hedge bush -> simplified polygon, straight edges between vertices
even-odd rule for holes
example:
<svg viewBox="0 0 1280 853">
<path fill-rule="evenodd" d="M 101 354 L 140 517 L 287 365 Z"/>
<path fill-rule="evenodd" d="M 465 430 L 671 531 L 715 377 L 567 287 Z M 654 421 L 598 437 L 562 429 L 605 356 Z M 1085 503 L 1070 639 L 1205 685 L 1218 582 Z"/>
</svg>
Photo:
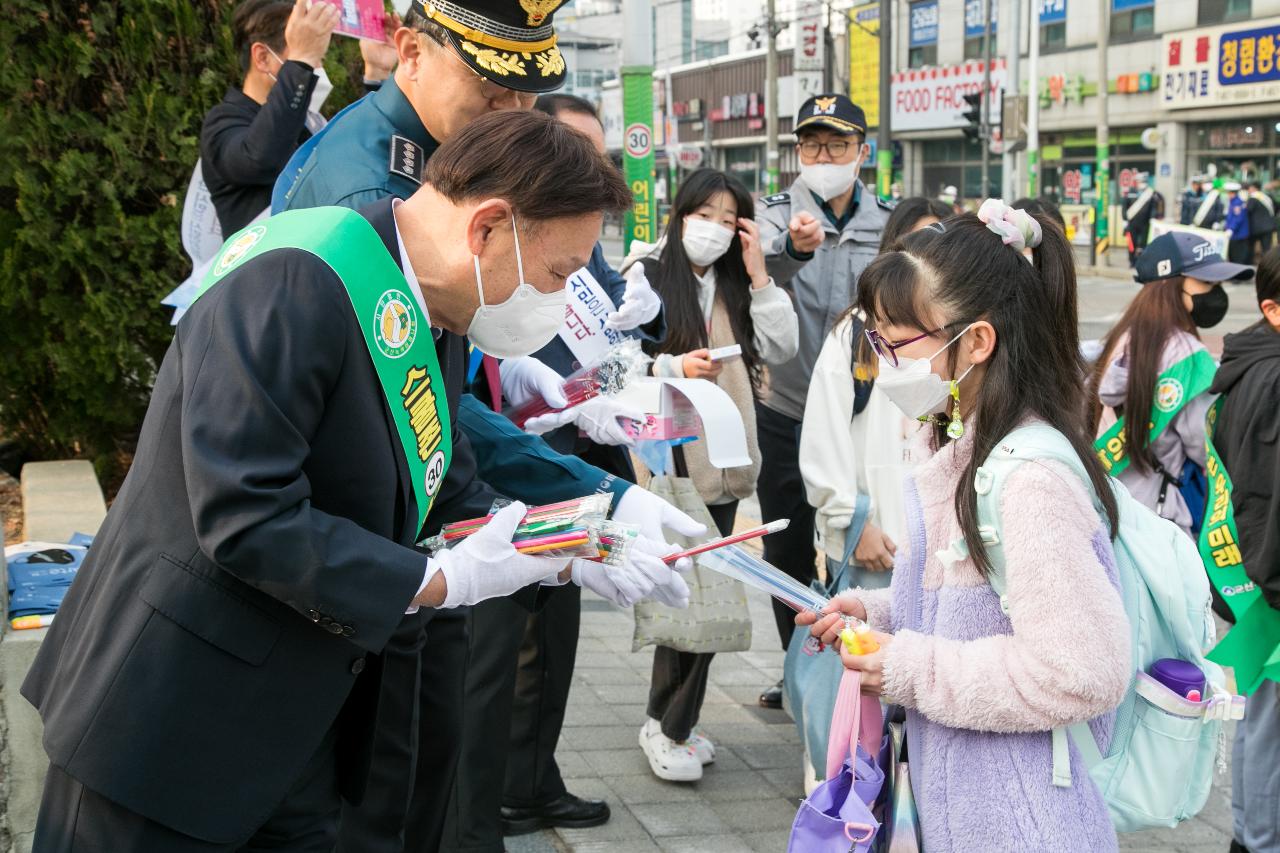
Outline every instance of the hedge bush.
<svg viewBox="0 0 1280 853">
<path fill-rule="evenodd" d="M 95 0 L 91 3 L 8 0 L 0 16 L 0 178 L 0 430 L 28 459 L 74 455 L 94 459 L 104 475 L 113 460 L 127 458 L 136 440 L 156 370 L 173 333 L 159 299 L 191 272 L 178 235 L 183 196 L 198 154 L 198 137 L 203 115 L 239 77 L 228 26 L 234 0 Z M 355 96 L 360 72 L 358 43 L 336 36 L 326 64 L 336 86 L 325 109 L 330 113 Z"/>
</svg>

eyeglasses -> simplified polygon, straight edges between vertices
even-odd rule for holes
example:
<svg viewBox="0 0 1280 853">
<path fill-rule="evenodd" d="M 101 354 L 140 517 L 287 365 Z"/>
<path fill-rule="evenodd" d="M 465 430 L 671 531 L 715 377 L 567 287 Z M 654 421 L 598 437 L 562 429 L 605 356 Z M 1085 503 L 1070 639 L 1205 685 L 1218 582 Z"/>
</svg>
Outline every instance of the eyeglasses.
<svg viewBox="0 0 1280 853">
<path fill-rule="evenodd" d="M 945 331 L 945 327 L 940 327 L 934 330 L 897 343 L 891 343 L 875 330 L 871 329 L 864 330 L 866 337 L 873 351 L 879 356 L 883 358 L 893 367 L 897 367 L 899 363 L 896 351 L 901 348 L 916 342 L 933 336 Z"/>
<path fill-rule="evenodd" d="M 852 144 L 845 140 L 833 140 L 823 143 L 812 140 L 797 143 L 797 148 L 806 158 L 815 159 L 824 148 L 833 160 L 843 157 L 848 151 Z"/>
</svg>

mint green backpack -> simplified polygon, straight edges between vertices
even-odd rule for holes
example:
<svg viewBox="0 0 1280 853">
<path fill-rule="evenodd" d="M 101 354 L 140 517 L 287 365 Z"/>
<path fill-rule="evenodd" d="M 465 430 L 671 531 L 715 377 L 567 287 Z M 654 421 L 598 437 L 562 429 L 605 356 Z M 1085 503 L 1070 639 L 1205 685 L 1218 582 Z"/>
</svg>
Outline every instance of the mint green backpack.
<svg viewBox="0 0 1280 853">
<path fill-rule="evenodd" d="M 1226 761 L 1221 721 L 1205 717 L 1211 701 L 1227 701 L 1223 670 L 1203 657 L 1216 640 L 1208 580 L 1195 544 L 1181 529 L 1136 501 L 1114 478 L 1111 483 L 1119 509 L 1119 533 L 1113 544 L 1124 606 L 1131 628 L 1131 657 L 1136 667 L 1131 685 L 1118 709 L 1113 737 L 1106 754 L 1102 755 L 1086 722 L 1053 731 L 1053 785 L 1070 787 L 1068 737 L 1074 742 L 1106 802 L 1118 832 L 1175 826 L 1200 812 L 1209 797 L 1216 758 L 1220 766 Z M 1008 613 L 1000 506 L 1001 489 L 1009 476 L 1019 465 L 1047 460 L 1061 463 L 1080 477 L 1102 516 L 1101 506 L 1079 457 L 1066 437 L 1048 425 L 1038 424 L 1016 429 L 997 445 L 975 476 L 980 531 L 993 567 L 989 581 Z M 1189 701 L 1146 674 L 1151 663 L 1163 658 L 1179 658 L 1197 665 L 1209 681 L 1204 702 Z"/>
</svg>

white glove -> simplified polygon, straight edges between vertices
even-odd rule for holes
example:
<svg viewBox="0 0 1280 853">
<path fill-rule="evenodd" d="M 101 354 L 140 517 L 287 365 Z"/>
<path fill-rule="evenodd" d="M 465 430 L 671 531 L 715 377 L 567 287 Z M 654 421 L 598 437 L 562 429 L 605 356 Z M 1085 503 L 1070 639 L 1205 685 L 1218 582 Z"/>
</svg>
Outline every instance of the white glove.
<svg viewBox="0 0 1280 853">
<path fill-rule="evenodd" d="M 571 579 L 578 585 L 589 589 L 619 606 L 630 607 L 643 598 L 652 596 L 669 605 L 679 607 L 687 606 L 689 591 L 682 577 L 663 561 L 662 557 L 679 549 L 638 536 L 623 564 L 614 566 L 586 560 L 574 560 Z"/>
<path fill-rule="evenodd" d="M 525 504 L 515 502 L 499 510 L 485 526 L 452 549 L 443 550 L 429 559 L 429 566 L 436 566 L 448 585 L 441 609 L 475 604 L 488 599 L 508 595 L 528 585 L 552 578 L 565 568 L 568 559 L 519 554 L 510 541 L 527 511 Z"/>
<path fill-rule="evenodd" d="M 606 319 L 606 328 L 618 331 L 632 330 L 653 320 L 661 310 L 662 302 L 647 280 L 642 264 L 636 262 L 628 270 L 625 277 L 626 283 L 622 302 L 617 311 L 610 313 Z"/>
<path fill-rule="evenodd" d="M 638 486 L 633 485 L 625 491 L 619 499 L 612 516 L 614 520 L 639 526 L 641 535 L 666 545 L 665 527 L 680 535 L 692 538 L 702 536 L 707 532 L 706 527 L 656 495 Z M 683 571 L 689 567 L 681 568 L 677 566 L 678 570 Z"/>
<path fill-rule="evenodd" d="M 574 407 L 528 419 L 524 426 L 526 432 L 539 435 L 573 422 L 596 444 L 634 446 L 634 441 L 619 422 L 620 418 L 642 422 L 647 418 L 643 411 L 616 401 L 606 396 L 598 396 Z"/>
<path fill-rule="evenodd" d="M 499 367 L 502 393 L 510 405 L 519 407 L 535 397 L 540 398 L 553 408 L 563 408 L 569 404 L 562 390 L 563 378 L 553 369 L 537 359 L 530 356 L 502 360 Z"/>
</svg>

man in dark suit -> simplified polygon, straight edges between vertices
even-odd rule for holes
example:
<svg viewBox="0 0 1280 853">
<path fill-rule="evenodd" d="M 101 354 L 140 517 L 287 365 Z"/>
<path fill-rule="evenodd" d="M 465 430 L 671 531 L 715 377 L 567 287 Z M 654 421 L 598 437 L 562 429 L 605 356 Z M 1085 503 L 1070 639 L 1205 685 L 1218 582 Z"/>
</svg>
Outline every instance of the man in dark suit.
<svg viewBox="0 0 1280 853">
<path fill-rule="evenodd" d="M 270 242 L 290 221 L 270 220 L 225 246 L 161 365 L 134 465 L 22 688 L 44 719 L 44 743 L 52 763 L 34 841 L 34 851 L 331 851 L 342 797 L 358 802 L 366 782 L 381 673 L 380 652 L 407 609 L 464 606 L 537 584 L 614 582 L 621 600 L 652 592 L 678 596 L 688 590 L 660 559 L 663 545 L 649 542 L 622 567 L 521 555 L 509 543 L 522 509 L 503 512 L 462 546 L 429 557 L 416 548 L 424 512 L 407 440 L 388 401 L 405 393 L 380 378 L 371 336 L 393 334 L 398 345 L 422 334 L 438 360 L 440 423 L 454 425 L 466 369 L 464 333 L 528 338 L 533 349 L 546 341 L 500 309 L 535 300 L 517 281 L 548 297 L 589 257 L 605 211 L 624 207 L 630 197 L 616 170 L 583 139 L 545 115 L 492 115 L 460 133 L 436 153 L 422 189 L 397 209 L 390 198 L 348 218 L 343 227 L 374 231 L 388 275 L 376 285 L 414 296 L 371 333 L 353 309 L 355 288 L 316 253 Z M 427 488 L 428 530 L 445 518 L 484 515 L 498 493 L 475 478 L 475 459 L 466 436 L 454 427 L 448 473 Z M 534 165 L 512 163 L 511 148 L 546 152 Z M 395 325 L 407 314 L 423 318 L 407 337 Z M 330 219 L 334 210 L 289 215 Z"/>
</svg>

